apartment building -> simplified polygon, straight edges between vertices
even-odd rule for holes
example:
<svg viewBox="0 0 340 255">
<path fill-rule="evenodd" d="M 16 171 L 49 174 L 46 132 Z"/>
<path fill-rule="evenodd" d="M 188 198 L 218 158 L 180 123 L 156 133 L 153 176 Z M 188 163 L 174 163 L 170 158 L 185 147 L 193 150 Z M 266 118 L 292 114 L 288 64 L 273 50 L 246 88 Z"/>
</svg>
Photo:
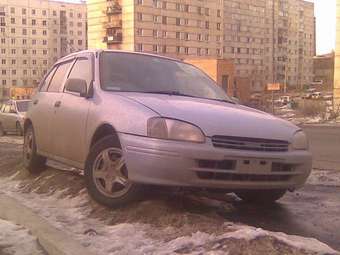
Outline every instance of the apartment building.
<svg viewBox="0 0 340 255">
<path fill-rule="evenodd" d="M 10 87 L 30 87 L 35 86 L 53 63 L 59 58 L 72 52 L 82 50 L 87 48 L 87 37 L 86 4 L 74 4 L 55 1 L 41 0 L 0 0 L 0 99 L 8 98 Z"/>
<path fill-rule="evenodd" d="M 214 58 L 234 59 L 235 68 L 235 80 L 248 78 L 251 84 L 250 88 L 254 92 L 264 90 L 267 83 L 278 82 L 293 87 L 298 87 L 312 81 L 313 58 L 315 51 L 315 31 L 314 8 L 313 3 L 297 0 L 123 0 L 88 0 L 88 35 L 90 48 L 105 48 L 131 50 L 154 53 L 182 59 L 203 58 L 201 59 Z"/>
<path fill-rule="evenodd" d="M 310 2 L 299 0 L 280 0 L 274 7 L 275 12 L 273 25 L 274 33 L 273 41 L 274 49 L 273 55 L 274 59 L 273 72 L 275 82 L 278 82 L 294 88 L 301 89 L 306 85 L 310 85 L 313 80 L 313 58 L 316 54 L 315 24 L 314 9 L 314 4 Z"/>
</svg>

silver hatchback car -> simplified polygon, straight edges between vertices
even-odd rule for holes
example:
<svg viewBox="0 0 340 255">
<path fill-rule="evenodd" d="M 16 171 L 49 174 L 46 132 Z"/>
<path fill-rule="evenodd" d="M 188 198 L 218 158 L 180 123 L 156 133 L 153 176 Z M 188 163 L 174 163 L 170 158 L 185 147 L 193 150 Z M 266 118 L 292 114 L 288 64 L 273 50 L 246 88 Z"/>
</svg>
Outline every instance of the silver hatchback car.
<svg viewBox="0 0 340 255">
<path fill-rule="evenodd" d="M 25 122 L 24 162 L 30 172 L 37 173 L 44 169 L 46 158 L 53 159 L 72 166 L 83 169 L 89 194 L 97 201 L 108 206 L 116 206 L 136 199 L 146 184 L 186 187 L 195 187 L 234 192 L 245 201 L 274 202 L 287 192 L 302 187 L 310 173 L 312 158 L 308 148 L 308 139 L 301 129 L 290 123 L 270 115 L 232 102 L 224 92 L 205 74 L 194 66 L 172 59 L 153 55 L 118 51 L 101 50 L 76 53 L 63 58 L 54 65 L 40 84 L 39 90 L 32 100 Z"/>
</svg>

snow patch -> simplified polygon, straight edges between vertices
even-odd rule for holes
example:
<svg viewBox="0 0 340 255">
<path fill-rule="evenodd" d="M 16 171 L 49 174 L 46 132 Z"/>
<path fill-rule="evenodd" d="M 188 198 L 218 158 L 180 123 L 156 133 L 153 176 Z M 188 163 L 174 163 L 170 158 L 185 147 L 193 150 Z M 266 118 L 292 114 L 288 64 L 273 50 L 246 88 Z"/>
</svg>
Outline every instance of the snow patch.
<svg viewBox="0 0 340 255">
<path fill-rule="evenodd" d="M 37 238 L 31 235 L 28 230 L 21 226 L 16 225 L 8 221 L 0 219 L 0 254 L 23 255 L 40 255 L 45 254 L 37 242 Z"/>
<path fill-rule="evenodd" d="M 228 222 L 231 232 L 219 235 L 198 232 L 176 238 L 172 240 L 164 240 L 161 235 L 156 239 L 150 237 L 151 234 L 160 233 L 167 231 L 171 232 L 175 229 L 171 227 L 160 230 L 150 225 L 136 223 L 109 225 L 109 219 L 101 220 L 88 217 L 93 208 L 89 204 L 89 198 L 85 189 L 81 190 L 76 197 L 66 196 L 67 190 L 59 191 L 44 195 L 33 193 L 24 193 L 20 192 L 20 184 L 10 178 L 0 180 L 0 190 L 6 194 L 13 197 L 18 200 L 41 216 L 48 220 L 52 225 L 69 233 L 75 239 L 81 242 L 82 245 L 99 254 L 110 254 L 114 255 L 119 254 L 174 254 L 178 249 L 195 248 L 200 251 L 190 254 L 207 254 L 204 249 L 204 244 L 213 243 L 225 239 L 240 239 L 249 241 L 260 237 L 271 236 L 295 248 L 314 252 L 320 254 L 337 254 L 337 252 L 326 245 L 315 239 L 305 238 L 297 236 L 292 236 L 281 233 L 271 232 L 248 226 L 239 225 Z M 215 251 L 209 254 L 220 254 Z"/>
</svg>

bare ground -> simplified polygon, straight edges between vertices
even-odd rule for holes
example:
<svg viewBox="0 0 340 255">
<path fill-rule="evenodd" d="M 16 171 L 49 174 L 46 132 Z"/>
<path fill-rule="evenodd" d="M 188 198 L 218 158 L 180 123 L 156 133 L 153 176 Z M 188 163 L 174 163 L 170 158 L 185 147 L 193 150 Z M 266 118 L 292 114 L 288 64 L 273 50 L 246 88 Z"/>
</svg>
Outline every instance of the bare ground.
<svg viewBox="0 0 340 255">
<path fill-rule="evenodd" d="M 89 209 L 87 217 L 105 222 L 105 224 L 113 226 L 118 224 L 129 223 L 147 224 L 152 227 L 153 231 L 148 233 L 148 238 L 164 242 L 168 242 L 177 238 L 200 232 L 216 235 L 221 235 L 235 230 L 235 225 L 227 220 L 224 215 L 233 214 L 236 210 L 232 202 L 238 199 L 231 195 L 226 195 L 222 197 L 211 194 L 194 194 L 181 191 L 171 191 L 157 188 L 153 188 L 146 192 L 145 199 L 122 208 L 110 209 L 99 205 L 88 197 L 83 206 Z M 60 199 L 76 197 L 84 191 L 84 181 L 78 171 L 57 170 L 49 167 L 39 176 L 33 176 L 23 169 L 21 162 L 21 152 L 20 137 L 0 141 L 0 179 L 10 178 L 17 183 L 17 192 L 23 194 L 36 193 L 42 195 L 60 194 Z M 203 249 L 205 254 L 249 254 L 317 254 L 300 248 L 295 248 L 273 237 L 267 236 L 261 236 L 251 240 L 247 240 L 228 238 L 210 241 L 199 245 L 187 245 L 174 251 L 178 254 L 202 254 Z M 90 229 L 85 234 L 91 232 L 96 233 L 96 229 Z"/>
</svg>

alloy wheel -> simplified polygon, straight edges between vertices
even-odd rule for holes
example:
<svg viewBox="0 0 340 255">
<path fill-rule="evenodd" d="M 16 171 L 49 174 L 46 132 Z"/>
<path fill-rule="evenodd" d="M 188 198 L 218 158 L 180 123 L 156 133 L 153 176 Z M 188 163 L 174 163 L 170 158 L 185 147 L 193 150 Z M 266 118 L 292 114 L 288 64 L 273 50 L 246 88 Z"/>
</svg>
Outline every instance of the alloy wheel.
<svg viewBox="0 0 340 255">
<path fill-rule="evenodd" d="M 94 162 L 92 169 L 94 182 L 98 190 L 104 195 L 109 197 L 114 198 L 122 196 L 128 192 L 131 186 L 131 182 L 127 179 L 127 172 L 123 155 L 121 149 L 112 147 L 104 150 L 98 154 Z"/>
</svg>

